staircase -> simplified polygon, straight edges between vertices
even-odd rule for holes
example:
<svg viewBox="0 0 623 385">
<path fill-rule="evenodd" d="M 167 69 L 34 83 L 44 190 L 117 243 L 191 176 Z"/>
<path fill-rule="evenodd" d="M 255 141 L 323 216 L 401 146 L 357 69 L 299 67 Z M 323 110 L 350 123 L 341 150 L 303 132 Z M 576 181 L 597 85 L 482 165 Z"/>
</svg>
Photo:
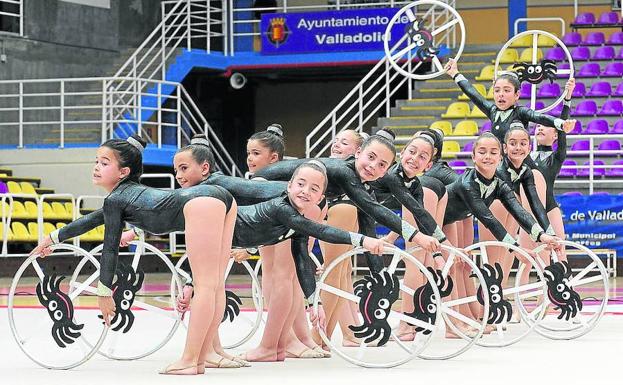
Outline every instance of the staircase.
<svg viewBox="0 0 623 385">
<path fill-rule="evenodd" d="M 414 83 L 413 99 L 396 100 L 396 107 L 392 108 L 389 117 L 380 117 L 374 130 L 382 128 L 390 128 L 397 134 L 396 143 L 397 147 L 403 146 L 415 132 L 429 127 L 431 123 L 441 119 L 441 115 L 445 112 L 451 103 L 457 101 L 457 97 L 462 93 L 453 80 L 447 76 L 442 76 L 438 78 Z M 471 81 L 479 74 L 481 69 L 494 61 L 500 46 L 494 45 L 488 46 L 479 45 L 475 46 L 466 46 L 463 54 L 459 60 L 460 71 Z"/>
</svg>

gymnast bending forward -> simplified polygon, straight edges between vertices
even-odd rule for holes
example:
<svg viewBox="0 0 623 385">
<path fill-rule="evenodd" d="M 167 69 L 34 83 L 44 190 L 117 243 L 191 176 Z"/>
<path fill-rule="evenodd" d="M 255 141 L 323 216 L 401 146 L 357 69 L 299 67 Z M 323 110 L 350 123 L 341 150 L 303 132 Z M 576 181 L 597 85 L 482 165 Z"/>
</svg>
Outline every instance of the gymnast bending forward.
<svg viewBox="0 0 623 385">
<path fill-rule="evenodd" d="M 160 374 L 194 374 L 203 373 L 206 352 L 211 348 L 218 326 L 206 321 L 222 317 L 224 305 L 225 298 L 223 269 L 228 260 L 236 217 L 237 205 L 231 194 L 221 187 L 203 185 L 181 190 L 166 191 L 148 187 L 137 183 L 142 171 L 142 152 L 146 143 L 140 138 L 132 135 L 128 140 L 112 139 L 107 141 L 98 149 L 93 174 L 93 184 L 103 187 L 109 194 L 104 200 L 102 213 L 105 226 L 104 245 L 100 262 L 100 275 L 97 288 L 98 302 L 105 323 L 110 326 L 110 322 L 116 311 L 111 289 L 117 265 L 119 247 L 124 221 L 155 234 L 164 234 L 176 231 L 186 231 L 187 253 L 194 276 L 195 293 L 193 313 L 190 320 L 185 347 L 181 358 L 164 368 Z M 90 221 L 75 221 L 47 237 L 33 250 L 32 254 L 48 255 L 51 251 L 49 246 L 86 232 L 92 227 L 86 228 Z"/>
</svg>

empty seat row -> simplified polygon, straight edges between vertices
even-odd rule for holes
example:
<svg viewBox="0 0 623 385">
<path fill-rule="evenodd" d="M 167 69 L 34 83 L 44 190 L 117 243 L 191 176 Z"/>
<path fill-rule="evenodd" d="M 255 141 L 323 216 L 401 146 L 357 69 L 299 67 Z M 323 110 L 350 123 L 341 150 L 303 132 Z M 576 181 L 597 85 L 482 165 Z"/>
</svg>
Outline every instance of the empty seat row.
<svg viewBox="0 0 623 385">
<path fill-rule="evenodd" d="M 10 228 L 7 229 L 7 241 L 12 242 L 37 242 L 39 229 L 38 223 L 34 222 L 29 222 L 26 224 L 19 222 L 12 222 Z M 102 225 L 80 236 L 80 240 L 86 242 L 102 242 L 104 238 L 104 226 Z M 44 222 L 43 227 L 43 233 L 45 237 L 53 231 L 61 228 L 67 224 L 60 222 L 55 225 L 49 222 Z M 4 241 L 4 232 L 5 230 L 3 225 L 0 221 L 0 240 Z"/>
<path fill-rule="evenodd" d="M 603 32 L 590 32 L 586 34 L 583 39 L 581 34 L 577 32 L 569 32 L 564 35 L 561 40 L 565 45 L 570 46 L 587 45 L 594 46 L 598 46 L 606 44 L 611 45 L 619 45 L 623 44 L 623 36 L 617 33 L 614 33 L 606 40 L 605 36 Z"/>
<path fill-rule="evenodd" d="M 471 120 L 465 120 L 457 123 L 453 130 L 452 122 L 446 121 L 439 121 L 433 122 L 430 126 L 431 129 L 438 129 L 442 131 L 446 136 L 472 136 L 477 135 L 479 130 L 478 125 L 475 121 Z"/>
<path fill-rule="evenodd" d="M 572 117 L 585 116 L 619 116 L 623 115 L 623 102 L 619 99 L 611 99 L 606 101 L 599 110 L 597 104 L 594 100 L 589 99 L 580 101 L 576 106 L 574 110 L 571 114 Z M 562 105 L 559 109 L 562 110 Z M 555 115 L 552 111 L 552 115 Z"/>
<path fill-rule="evenodd" d="M 27 182 L 20 182 L 10 181 L 6 182 L 0 181 L 0 193 L 6 193 L 28 195 L 32 195 L 36 196 L 37 195 L 36 191 L 34 187 L 31 183 Z"/>
<path fill-rule="evenodd" d="M 533 58 L 533 48 L 526 48 L 519 54 L 517 50 L 513 48 L 507 48 L 500 56 L 499 63 L 504 64 L 508 64 L 522 62 L 532 62 Z M 536 53 L 538 62 L 543 58 L 543 52 L 541 49 L 537 49 Z"/>
<path fill-rule="evenodd" d="M 441 115 L 442 119 L 443 118 L 455 119 L 453 118 L 469 118 L 467 117 L 476 118 L 486 118 L 486 116 L 479 108 L 475 106 L 470 109 L 468 102 L 454 102 L 448 106 L 447 112 Z"/>
<path fill-rule="evenodd" d="M 623 160 L 616 160 L 612 165 L 621 167 L 619 168 L 615 168 L 597 167 L 606 165 L 602 160 L 593 160 L 593 177 L 615 177 L 619 178 L 623 177 Z M 576 161 L 568 159 L 563 162 L 563 166 L 558 176 L 563 178 L 574 177 L 589 177 L 590 173 L 590 168 L 572 168 L 578 165 Z M 587 167 L 591 164 L 589 160 L 582 164 Z"/>
<path fill-rule="evenodd" d="M 595 24 L 600 25 L 598 26 L 623 24 L 623 19 L 619 19 L 619 15 L 615 12 L 611 11 L 606 11 L 600 14 L 599 18 L 596 18 L 594 13 L 590 12 L 579 13 L 572 22 L 572 26 L 591 26 Z"/>
<path fill-rule="evenodd" d="M 71 220 L 73 219 L 73 206 L 71 202 L 61 203 L 63 202 L 43 202 L 42 210 L 44 219 Z M 38 207 L 36 203 L 32 201 L 19 202 L 15 200 L 13 203 L 13 210 L 11 213 L 11 217 L 17 219 L 34 219 L 38 218 Z M 8 217 L 10 209 L 9 201 L 5 201 L 2 208 L 2 217 Z"/>
<path fill-rule="evenodd" d="M 610 140 L 605 140 L 598 145 L 596 154 L 597 154 L 601 157 L 619 156 L 622 152 L 622 149 L 620 141 L 615 139 Z M 572 144 L 568 151 L 571 152 L 582 152 L 576 154 L 572 153 L 568 153 L 568 156 L 573 157 L 582 157 L 588 155 L 591 148 L 590 141 L 585 139 L 576 141 Z"/>
<path fill-rule="evenodd" d="M 572 49 L 570 52 L 572 59 L 576 61 L 586 61 L 590 60 L 595 61 L 603 61 L 619 59 L 623 59 L 623 47 L 619 48 L 618 56 L 616 53 L 616 49 L 612 46 L 603 46 L 596 49 L 591 56 L 591 50 L 585 46 L 579 46 Z M 553 47 L 546 52 L 545 59 L 556 61 L 560 61 L 567 60 L 567 57 L 564 51 L 561 47 Z"/>
<path fill-rule="evenodd" d="M 605 134 L 615 134 L 619 135 L 623 134 L 623 120 L 619 120 L 613 124 L 611 130 L 607 120 L 603 119 L 595 119 L 588 122 L 583 129 L 581 121 L 577 120 L 575 128 L 570 132 L 571 135 L 584 134 L 596 135 Z M 530 133 L 533 133 L 534 128 L 532 128 Z"/>
<path fill-rule="evenodd" d="M 623 76 L 623 62 L 614 62 L 608 63 L 602 71 L 599 63 L 590 62 L 582 65 L 579 70 L 575 73 L 575 77 L 578 78 L 603 77 L 619 77 Z"/>
<path fill-rule="evenodd" d="M 594 83 L 587 92 L 586 86 L 583 82 L 577 81 L 572 96 L 573 98 L 592 97 L 605 97 L 614 96 L 623 97 L 623 82 L 619 83 L 614 90 L 613 85 L 608 81 L 599 81 Z M 537 98 L 548 98 L 552 97 L 556 98 L 560 96 L 564 89 L 557 83 L 546 83 L 539 86 L 537 93 Z M 521 97 L 530 97 L 530 84 L 526 86 L 522 84 Z"/>
<path fill-rule="evenodd" d="M 533 47 L 533 36 L 529 34 L 517 39 L 516 39 L 511 43 L 510 47 L 516 48 L 519 47 Z M 538 35 L 537 42 L 538 47 L 550 47 L 556 45 L 555 40 L 545 35 Z"/>
</svg>

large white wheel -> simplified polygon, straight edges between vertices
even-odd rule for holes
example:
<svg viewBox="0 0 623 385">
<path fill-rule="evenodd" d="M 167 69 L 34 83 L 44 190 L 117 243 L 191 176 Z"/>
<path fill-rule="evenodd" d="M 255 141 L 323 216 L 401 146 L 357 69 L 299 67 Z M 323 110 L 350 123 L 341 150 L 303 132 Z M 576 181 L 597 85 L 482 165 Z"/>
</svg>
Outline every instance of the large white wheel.
<svg viewBox="0 0 623 385">
<path fill-rule="evenodd" d="M 547 290 L 544 274 L 540 265 L 536 265 L 534 259 L 522 248 L 499 241 L 483 241 L 465 248 L 466 253 L 478 249 L 480 253 L 481 269 L 487 283 L 486 287 L 480 287 L 479 291 L 485 289 L 489 291 L 489 313 L 488 322 L 496 328 L 491 334 L 485 334 L 475 344 L 486 347 L 502 347 L 511 345 L 521 340 L 529 334 L 543 318 L 545 313 Z M 530 278 L 529 282 L 515 284 L 519 276 L 511 277 L 508 284 L 502 286 L 502 271 L 501 267 L 489 264 L 489 258 L 487 252 L 487 247 L 499 247 L 505 249 L 507 253 L 512 252 L 531 263 Z M 525 307 L 526 311 L 525 317 L 529 318 L 531 322 L 510 323 L 513 313 L 521 307 Z"/>
<path fill-rule="evenodd" d="M 557 66 L 552 68 L 553 72 L 556 76 L 563 74 L 574 77 L 574 69 L 572 56 L 569 50 L 563 42 L 556 36 L 548 32 L 540 30 L 529 30 L 518 34 L 509 39 L 499 52 L 496 58 L 494 69 L 495 79 L 503 70 L 499 64 L 502 55 L 513 42 L 528 35 L 532 36 L 532 60 L 529 64 L 535 65 L 539 64 L 537 54 L 539 36 L 545 36 L 555 41 L 558 46 L 562 48 L 566 56 L 566 59 L 569 64 L 570 69 L 558 69 Z M 530 108 L 539 112 L 546 112 L 551 110 L 563 101 L 565 95 L 564 90 L 564 83 L 562 86 L 563 91 L 557 100 L 541 109 L 536 109 L 537 93 L 537 86 L 542 82 L 547 80 L 547 76 L 541 76 L 538 82 L 531 82 Z M 541 74 L 545 74 L 547 70 L 540 65 Z"/>
<path fill-rule="evenodd" d="M 85 250 L 69 244 L 59 244 L 51 246 L 54 252 L 43 260 L 31 255 L 20 267 L 13 278 L 8 299 L 8 316 L 10 328 L 19 347 L 29 358 L 42 367 L 50 369 L 69 369 L 79 366 L 91 358 L 103 343 L 108 330 L 97 317 L 100 313 L 95 298 L 91 293 L 90 289 L 99 276 L 98 272 L 94 272 L 71 291 L 66 279 L 73 271 L 62 271 L 63 267 L 54 265 L 57 255 L 70 255 L 77 259 L 81 257 L 96 265 L 96 259 Z M 89 338 L 94 344 L 86 344 L 83 338 Z"/>
<path fill-rule="evenodd" d="M 485 284 L 484 276 L 472 259 L 458 249 L 441 245 L 448 254 L 445 265 L 441 271 L 442 282 L 449 282 L 449 288 L 446 295 L 441 293 L 441 305 L 440 312 L 444 321 L 437 324 L 438 330 L 426 349 L 419 354 L 419 358 L 439 360 L 452 358 L 458 356 L 472 347 L 481 336 L 487 326 L 487 319 L 485 315 L 489 313 L 489 292 L 483 292 L 483 305 L 478 302 L 477 296 L 461 297 L 458 293 L 458 288 L 450 272 L 463 271 L 472 278 L 473 283 L 477 286 Z M 475 319 L 465 316 L 458 311 L 459 306 L 474 308 L 478 308 L 479 314 Z M 455 324 L 457 320 L 469 326 L 470 330 L 460 331 Z M 449 329 L 461 339 L 446 339 L 446 333 Z M 415 248 L 408 251 L 410 254 L 421 249 Z M 440 292 L 444 290 L 439 286 Z M 409 293 L 412 298 L 414 293 Z"/>
<path fill-rule="evenodd" d="M 548 289 L 548 299 L 549 307 L 544 319 L 537 326 L 535 330 L 539 334 L 551 339 L 560 340 L 566 340 L 578 338 L 590 332 L 598 323 L 606 309 L 609 293 L 608 273 L 603 263 L 596 254 L 586 247 L 577 243 L 568 241 L 561 241 L 567 250 L 579 250 L 588 257 L 588 262 L 571 257 L 568 263 L 560 262 L 558 256 L 554 255 L 549 266 L 539 258 L 538 262 L 543 267 Z M 534 252 L 539 253 L 543 250 L 544 246 L 539 246 Z M 527 309 L 521 305 L 522 316 L 527 313 Z M 531 318 L 523 316 L 527 322 L 532 322 Z"/>
<path fill-rule="evenodd" d="M 230 258 L 225 272 L 226 304 L 224 317 L 219 329 L 223 348 L 228 349 L 232 349 L 242 345 L 251 339 L 261 325 L 263 312 L 263 301 L 260 288 L 258 295 L 256 292 L 260 287 L 256 274 L 254 270 L 247 261 L 240 262 L 251 279 L 250 286 L 246 283 L 241 284 L 240 280 L 234 280 L 235 276 L 230 274 L 234 265 L 235 261 Z M 180 275 L 189 280 L 190 276 L 183 268 L 184 263 L 188 258 L 184 254 L 176 264 L 176 268 Z M 246 301 L 248 305 L 252 305 L 251 309 L 246 310 L 240 308 L 248 298 L 252 301 Z"/>
<path fill-rule="evenodd" d="M 112 320 L 109 335 L 99 349 L 100 354 L 113 360 L 134 360 L 143 358 L 159 350 L 171 339 L 181 322 L 180 317 L 175 308 L 175 294 L 181 290 L 181 282 L 173 264 L 162 252 L 151 244 L 140 241 L 132 241 L 131 245 L 135 247 L 133 255 L 119 257 L 115 281 L 113 285 L 113 296 L 116 306 L 115 316 Z M 70 282 L 72 289 L 83 286 L 82 277 L 88 272 L 94 271 L 99 276 L 99 262 L 83 258 L 76 268 Z M 152 269 L 158 263 L 155 268 L 165 276 L 154 279 L 154 275 L 146 276 L 142 267 L 147 258 Z M 91 254 L 96 256 L 102 253 L 103 244 L 92 249 Z M 94 294 L 97 290 L 93 285 L 85 289 Z M 85 336 L 84 341 L 91 346 L 92 341 Z"/>
<path fill-rule="evenodd" d="M 451 54 L 458 61 L 464 49 L 466 33 L 462 18 L 454 8 L 443 2 L 435 0 L 419 0 L 406 5 L 396 13 L 387 26 L 384 36 L 384 49 L 387 60 L 396 71 L 409 78 L 417 80 L 432 79 L 445 73 L 444 67 L 437 55 L 440 53 L 441 40 L 442 34 L 458 24 L 460 35 L 460 42 L 458 46 Z M 427 61 L 432 62 L 432 72 L 424 74 L 414 73 Z M 417 9 L 428 9 L 424 15 L 417 15 Z M 446 13 L 446 19 L 440 22 L 437 17 Z M 408 21 L 406 29 L 402 26 L 405 17 Z M 417 58 L 417 64 L 412 64 Z"/>
<path fill-rule="evenodd" d="M 440 296 L 435 279 L 427 268 L 411 255 L 397 248 L 387 247 L 384 252 L 393 256 L 388 268 L 383 269 L 380 273 L 373 273 L 354 283 L 354 294 L 335 287 L 326 282 L 327 278 L 340 263 L 365 250 L 361 248 L 356 248 L 336 258 L 324 271 L 317 286 L 314 305 L 317 306 L 321 296 L 333 295 L 358 304 L 360 313 L 359 325 L 348 325 L 361 342 L 357 347 L 344 347 L 340 337 L 330 338 L 320 329 L 320 335 L 331 350 L 347 361 L 363 367 L 378 368 L 396 367 L 413 359 L 426 347 L 436 328 L 435 324 L 441 305 Z M 407 260 L 418 268 L 425 279 L 423 286 L 416 288 L 406 287 L 395 274 L 397 265 L 402 260 Z M 412 313 L 406 314 L 392 309 L 392 305 L 399 299 L 400 291 L 411 293 L 417 292 L 424 302 L 423 309 L 417 309 Z M 402 320 L 420 329 L 413 342 L 387 343 L 391 338 L 398 342 L 398 337 L 392 330 L 392 325 Z M 370 346 L 370 344 L 387 345 L 382 348 Z"/>
</svg>

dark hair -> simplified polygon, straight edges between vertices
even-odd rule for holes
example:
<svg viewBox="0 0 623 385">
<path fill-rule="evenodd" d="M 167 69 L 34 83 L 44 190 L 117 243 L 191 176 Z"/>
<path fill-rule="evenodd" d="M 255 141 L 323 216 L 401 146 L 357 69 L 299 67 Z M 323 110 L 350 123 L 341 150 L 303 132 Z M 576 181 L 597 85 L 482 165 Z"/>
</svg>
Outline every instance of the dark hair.
<svg viewBox="0 0 623 385">
<path fill-rule="evenodd" d="M 504 143 L 507 143 L 510 136 L 514 131 L 521 131 L 525 133 L 528 138 L 530 138 L 530 134 L 529 133 L 525 128 L 524 123 L 518 120 L 514 120 L 510 125 L 509 128 L 505 134 L 504 139 Z"/>
<path fill-rule="evenodd" d="M 392 130 L 385 128 L 379 130 L 375 133 L 366 139 L 361 145 L 361 150 L 363 150 L 373 142 L 377 142 L 382 144 L 386 147 L 394 154 L 396 154 L 396 149 L 394 144 L 394 140 L 396 136 Z"/>
<path fill-rule="evenodd" d="M 211 148 L 208 140 L 205 134 L 195 134 L 192 138 L 190 144 L 178 150 L 177 153 L 185 152 L 190 150 L 193 160 L 199 164 L 208 163 L 210 174 L 215 168 L 215 158 L 213 152 Z"/>
<path fill-rule="evenodd" d="M 437 148 L 437 135 L 433 130 L 429 129 L 425 129 L 415 133 L 407 143 L 405 144 L 404 148 L 407 148 L 415 139 L 420 139 L 430 144 L 433 150 L 431 156 L 431 161 L 435 161 L 438 159 L 437 155 L 441 156 L 440 155 L 441 150 Z M 443 139 L 440 141 L 443 142 Z"/>
<path fill-rule="evenodd" d="M 496 84 L 498 80 L 503 79 L 507 80 L 514 88 L 515 92 L 519 92 L 521 85 L 521 83 L 517 74 L 513 72 L 506 71 L 502 73 L 494 80 L 494 85 Z"/>
<path fill-rule="evenodd" d="M 323 193 L 325 192 L 328 185 L 328 179 L 326 166 L 320 161 L 315 159 L 312 159 L 301 164 L 295 169 L 290 180 L 291 183 L 295 178 L 301 169 L 306 168 L 310 168 L 319 172 L 323 175 L 324 179 Z"/>
<path fill-rule="evenodd" d="M 126 179 L 138 182 L 143 172 L 143 162 L 142 153 L 146 146 L 146 141 L 133 133 L 127 140 L 121 139 L 110 139 L 104 142 L 101 146 L 110 148 L 114 152 L 120 167 L 128 167 L 131 171 Z"/>
<path fill-rule="evenodd" d="M 478 137 L 474 143 L 473 150 L 472 148 L 472 152 L 474 155 L 477 146 L 480 141 L 484 139 L 488 139 L 490 138 L 495 140 L 497 144 L 500 151 L 502 151 L 502 146 L 499 140 L 495 135 L 490 132 L 485 132 L 478 136 Z"/>
<path fill-rule="evenodd" d="M 270 150 L 270 151 L 278 154 L 278 159 L 282 160 L 284 155 L 285 149 L 285 145 L 283 137 L 283 127 L 279 124 L 273 123 L 264 131 L 258 132 L 253 134 L 248 141 L 255 140 L 259 141 L 262 145 Z"/>
</svg>

